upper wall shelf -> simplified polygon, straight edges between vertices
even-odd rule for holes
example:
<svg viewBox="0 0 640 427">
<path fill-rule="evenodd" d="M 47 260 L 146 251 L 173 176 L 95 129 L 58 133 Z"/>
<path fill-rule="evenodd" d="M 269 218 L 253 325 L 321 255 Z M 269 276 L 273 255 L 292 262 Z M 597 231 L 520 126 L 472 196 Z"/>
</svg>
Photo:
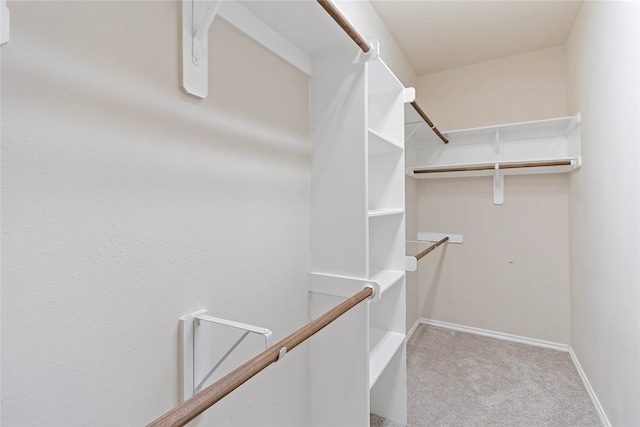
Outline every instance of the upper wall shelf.
<svg viewBox="0 0 640 427">
<path fill-rule="evenodd" d="M 411 111 L 405 108 L 406 119 L 405 126 L 407 154 L 407 175 L 422 179 L 479 176 L 494 176 L 494 204 L 502 204 L 504 200 L 504 175 L 565 173 L 581 166 L 580 141 L 580 115 L 575 116 L 446 132 L 443 134 L 450 140 L 449 144 L 445 145 L 425 126 L 415 120 Z"/>
<path fill-rule="evenodd" d="M 183 86 L 188 93 L 205 99 L 208 94 L 208 32 L 215 19 L 221 18 L 241 32 L 286 61 L 307 75 L 311 74 L 311 57 L 318 54 L 352 46 L 352 41 L 343 31 L 339 31 L 332 19 L 316 1 L 276 2 L 268 2 L 240 0 L 182 0 L 182 20 Z"/>
<path fill-rule="evenodd" d="M 561 173 L 568 172 L 580 166 L 577 159 L 573 158 L 533 161 L 519 161 L 515 162 L 507 161 L 494 161 L 486 163 L 474 163 L 450 165 L 421 167 L 415 167 L 409 172 L 410 176 L 421 178 L 440 178 L 470 176 L 492 176 L 497 170 L 506 175 L 531 174 L 556 173 Z"/>
</svg>

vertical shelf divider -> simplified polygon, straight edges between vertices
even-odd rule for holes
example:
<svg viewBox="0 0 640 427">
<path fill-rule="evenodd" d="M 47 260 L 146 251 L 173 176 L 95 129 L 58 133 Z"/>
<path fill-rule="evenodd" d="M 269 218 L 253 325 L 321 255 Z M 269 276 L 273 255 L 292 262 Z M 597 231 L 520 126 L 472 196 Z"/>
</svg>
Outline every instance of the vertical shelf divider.
<svg viewBox="0 0 640 427">
<path fill-rule="evenodd" d="M 408 92 L 380 58 L 349 50 L 313 57 L 310 87 L 311 177 L 311 240 L 310 309 L 312 318 L 344 298 L 346 283 L 371 282 L 379 291 L 379 295 L 341 318 L 311 339 L 311 425 L 368 426 L 370 412 L 401 424 L 407 421 L 405 299 L 404 104 Z"/>
</svg>

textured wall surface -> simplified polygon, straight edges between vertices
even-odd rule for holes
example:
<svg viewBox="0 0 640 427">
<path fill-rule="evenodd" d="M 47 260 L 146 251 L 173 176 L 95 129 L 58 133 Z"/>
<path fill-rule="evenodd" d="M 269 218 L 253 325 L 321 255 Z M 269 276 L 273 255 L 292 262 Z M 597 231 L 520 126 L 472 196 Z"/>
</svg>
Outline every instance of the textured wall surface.
<svg viewBox="0 0 640 427">
<path fill-rule="evenodd" d="M 569 343 L 568 177 L 559 175 L 505 176 L 504 205 L 492 205 L 492 179 L 485 177 L 420 180 L 418 188 L 418 230 L 464 234 L 463 245 L 449 244 L 423 259 L 419 268 L 420 284 L 420 316 L 427 318 L 565 344 Z M 440 130 L 461 129 L 566 116 L 566 80 L 564 47 L 557 47 L 421 76 L 417 85 L 418 99 Z"/>
<path fill-rule="evenodd" d="M 180 90 L 180 4 L 176 2 L 11 2 L 12 41 L 2 47 L 2 426 L 107 426 L 144 425 L 178 403 L 178 317 L 206 307 L 212 315 L 271 328 L 277 341 L 307 322 L 307 282 L 309 231 L 308 78 L 218 20 L 210 30 L 210 97 L 201 101 Z M 307 346 L 302 346 L 214 407 L 198 425 L 275 425 L 306 425 L 309 421 Z M 245 355 L 263 349 L 259 339 L 229 359 L 229 366 L 239 365 Z"/>
<path fill-rule="evenodd" d="M 640 274 L 638 261 L 640 257 L 640 152 L 639 148 L 640 134 L 638 119 L 640 115 L 640 35 L 639 30 L 640 6 L 637 2 L 585 2 L 567 45 L 568 90 L 569 110 L 582 113 L 582 145 L 583 167 L 571 176 L 569 201 L 571 248 L 571 345 L 612 425 L 627 426 L 640 426 Z"/>
<path fill-rule="evenodd" d="M 554 174 L 533 176 L 505 176 L 505 204 L 500 206 L 493 205 L 492 177 L 483 177 L 425 180 L 418 193 L 421 231 L 449 232 L 464 235 L 464 244 L 447 244 L 422 259 L 420 269 L 420 311 L 421 317 L 560 343 L 568 344 L 569 336 L 568 217 L 567 184 L 565 175 Z"/>
<path fill-rule="evenodd" d="M 566 115 L 566 78 L 564 45 L 523 54 L 506 57 L 418 77 L 416 87 L 420 104 L 441 131 L 462 129 L 533 120 L 553 118 Z"/>
</svg>

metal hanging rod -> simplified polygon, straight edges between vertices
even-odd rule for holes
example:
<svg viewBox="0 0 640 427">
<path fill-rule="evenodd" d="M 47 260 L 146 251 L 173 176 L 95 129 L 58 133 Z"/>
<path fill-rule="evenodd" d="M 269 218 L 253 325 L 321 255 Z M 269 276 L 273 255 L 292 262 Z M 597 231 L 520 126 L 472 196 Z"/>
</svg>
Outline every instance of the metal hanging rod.
<svg viewBox="0 0 640 427">
<path fill-rule="evenodd" d="M 414 169 L 413 174 L 419 174 L 453 172 L 483 171 L 496 170 L 495 164 L 486 164 L 488 165 L 446 167 L 425 169 Z M 546 161 L 523 163 L 506 163 L 498 164 L 498 170 L 524 168 L 544 167 L 561 166 L 568 166 L 572 165 L 572 160 L 560 160 L 558 161 Z"/>
<path fill-rule="evenodd" d="M 439 246 L 443 244 L 449 240 L 448 236 L 431 245 L 416 255 L 415 256 L 416 260 L 419 260 L 429 253 L 436 249 Z"/>
<path fill-rule="evenodd" d="M 287 353 L 364 300 L 373 296 L 375 292 L 372 286 L 367 286 L 362 290 L 335 307 L 323 315 L 304 326 L 231 372 L 203 390 L 149 424 L 147 427 L 182 427 L 234 390 L 271 364 L 283 358 Z"/>
<path fill-rule="evenodd" d="M 372 46 L 358 31 L 348 20 L 331 0 L 316 0 L 334 20 L 346 33 L 361 49 L 365 53 L 369 52 Z M 449 142 L 436 127 L 433 123 L 416 102 L 414 101 L 410 103 L 418 113 L 429 126 L 445 144 Z"/>
</svg>

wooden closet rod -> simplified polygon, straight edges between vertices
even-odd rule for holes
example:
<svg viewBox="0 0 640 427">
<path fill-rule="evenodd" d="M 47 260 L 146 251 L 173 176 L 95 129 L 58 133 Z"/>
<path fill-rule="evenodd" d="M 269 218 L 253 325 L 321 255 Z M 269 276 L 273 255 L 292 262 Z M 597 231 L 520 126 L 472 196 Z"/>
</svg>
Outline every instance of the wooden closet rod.
<svg viewBox="0 0 640 427">
<path fill-rule="evenodd" d="M 507 163 L 499 165 L 499 170 L 509 169 L 541 167 L 562 166 L 571 166 L 571 160 L 561 160 L 559 161 L 548 161 L 524 163 Z M 495 170 L 495 165 L 481 165 L 479 166 L 472 166 L 450 167 L 437 168 L 422 170 L 414 170 L 414 174 L 438 173 L 449 172 L 483 171 L 484 170 Z"/>
<path fill-rule="evenodd" d="M 435 243 L 430 246 L 416 255 L 415 256 L 416 260 L 419 260 L 429 253 L 431 252 L 439 246 L 448 241 L 449 237 L 448 236 Z"/>
<path fill-rule="evenodd" d="M 429 126 L 434 133 L 446 144 L 449 142 L 447 138 L 439 131 L 435 125 L 417 103 L 418 102 L 415 101 L 411 102 L 412 107 L 416 110 L 416 111 Z"/>
<path fill-rule="evenodd" d="M 374 294 L 374 289 L 368 285 L 362 290 L 335 307 L 320 317 L 314 320 L 296 331 L 214 383 L 149 424 L 147 427 L 182 427 L 210 407 L 271 364 L 279 360 L 287 353 L 361 302 Z"/>
<path fill-rule="evenodd" d="M 371 45 L 348 20 L 335 5 L 332 0 L 316 0 L 334 20 L 347 34 L 361 49 L 365 54 L 371 50 Z M 426 121 L 429 126 L 445 144 L 449 142 L 436 127 L 434 124 L 414 100 L 411 104 L 421 117 Z"/>
<path fill-rule="evenodd" d="M 334 20 L 361 49 L 363 52 L 367 53 L 371 49 L 371 45 L 357 30 L 340 11 L 331 0 L 316 0 Z"/>
</svg>

